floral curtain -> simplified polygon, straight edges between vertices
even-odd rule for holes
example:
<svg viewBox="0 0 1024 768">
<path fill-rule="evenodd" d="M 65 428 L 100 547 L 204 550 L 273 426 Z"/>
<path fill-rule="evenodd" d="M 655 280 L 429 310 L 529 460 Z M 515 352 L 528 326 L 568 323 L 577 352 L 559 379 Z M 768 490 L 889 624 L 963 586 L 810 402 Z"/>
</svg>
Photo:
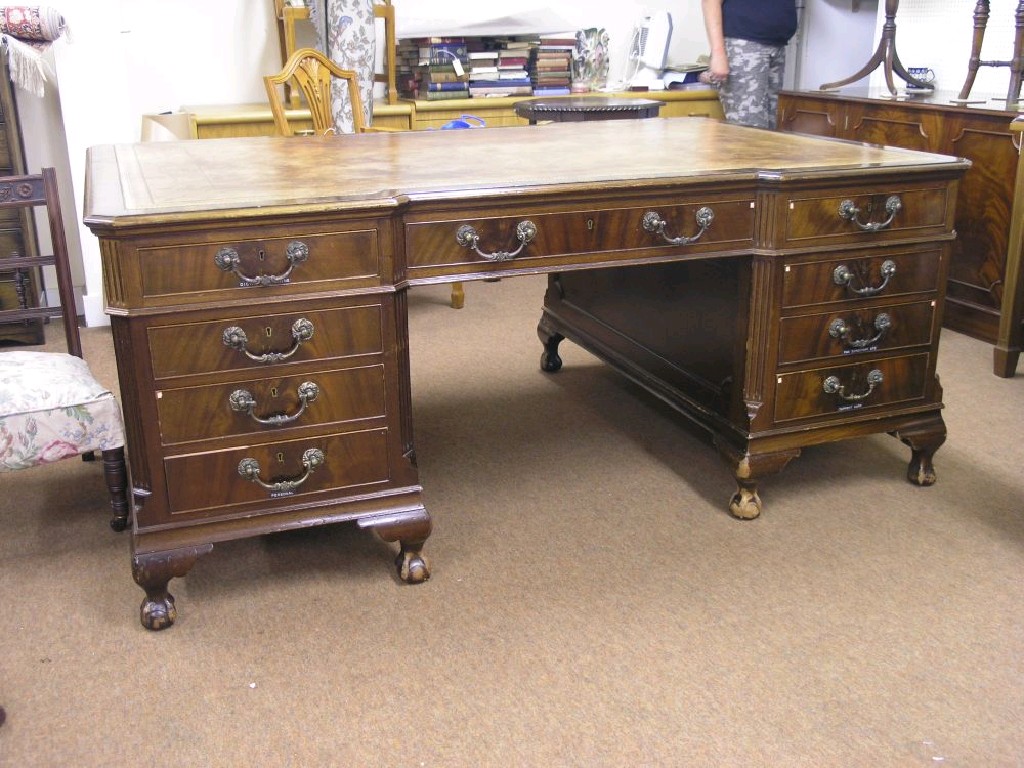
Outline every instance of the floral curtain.
<svg viewBox="0 0 1024 768">
<path fill-rule="evenodd" d="M 364 112 L 364 124 L 371 125 L 374 82 L 374 68 L 376 48 L 376 34 L 372 0 L 307 0 L 311 10 L 311 18 L 317 32 L 320 50 L 340 66 L 358 73 Z M 351 105 L 348 100 L 344 83 L 335 83 L 332 87 L 332 106 L 336 130 L 340 133 L 350 133 L 354 130 Z"/>
</svg>

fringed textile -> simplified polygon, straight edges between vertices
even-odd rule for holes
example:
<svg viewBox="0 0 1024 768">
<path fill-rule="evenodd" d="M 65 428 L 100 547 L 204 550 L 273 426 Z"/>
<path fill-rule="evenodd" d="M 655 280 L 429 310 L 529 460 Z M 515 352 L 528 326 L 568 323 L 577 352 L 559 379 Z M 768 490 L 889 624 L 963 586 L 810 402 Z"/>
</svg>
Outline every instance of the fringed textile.
<svg viewBox="0 0 1024 768">
<path fill-rule="evenodd" d="M 66 32 L 68 26 L 63 16 L 50 6 L 20 6 L 0 6 L 0 46 L 7 56 L 11 80 L 15 85 L 40 97 L 44 95 L 49 67 L 42 55 L 49 46 Z"/>
</svg>

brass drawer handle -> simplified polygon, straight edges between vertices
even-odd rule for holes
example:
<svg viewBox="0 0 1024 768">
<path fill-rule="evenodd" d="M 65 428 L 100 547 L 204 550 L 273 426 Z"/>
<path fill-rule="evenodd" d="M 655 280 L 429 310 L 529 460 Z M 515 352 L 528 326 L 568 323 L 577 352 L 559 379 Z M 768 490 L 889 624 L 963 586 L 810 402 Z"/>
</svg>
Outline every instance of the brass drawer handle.
<svg viewBox="0 0 1024 768">
<path fill-rule="evenodd" d="M 232 326 L 225 329 L 222 335 L 223 345 L 242 352 L 251 360 L 262 363 L 275 363 L 290 358 L 299 348 L 302 343 L 312 338 L 314 331 L 314 325 L 307 318 L 300 318 L 292 324 L 291 332 L 294 342 L 289 350 L 282 352 L 269 352 L 258 355 L 252 353 L 247 349 L 248 339 L 244 330 L 237 326 Z"/>
<path fill-rule="evenodd" d="M 862 231 L 875 232 L 890 227 L 896 215 L 902 208 L 901 198 L 897 195 L 891 195 L 886 199 L 885 208 L 888 218 L 881 222 L 861 222 L 858 218 L 861 211 L 852 200 L 846 199 L 841 202 L 839 208 L 839 217 L 852 222 Z"/>
<path fill-rule="evenodd" d="M 293 494 L 325 461 L 324 454 L 320 449 L 306 449 L 302 456 L 302 464 L 305 472 L 300 478 L 284 480 L 267 483 L 260 478 L 260 469 L 259 462 L 252 458 L 245 458 L 239 463 L 238 472 L 244 479 L 257 484 L 269 491 L 271 496 L 285 496 Z"/>
<path fill-rule="evenodd" d="M 894 261 L 887 259 L 882 263 L 880 271 L 883 278 L 882 284 L 875 286 L 865 286 L 858 288 L 853 287 L 852 283 L 855 276 L 854 272 L 845 265 L 837 266 L 833 274 L 834 283 L 839 286 L 845 286 L 849 292 L 861 296 L 872 296 L 876 295 L 885 289 L 896 272 L 896 265 Z"/>
<path fill-rule="evenodd" d="M 847 337 L 854 330 L 841 318 L 834 318 L 829 326 L 829 333 L 833 338 L 842 339 L 845 348 L 852 350 L 862 350 L 878 343 L 891 327 L 892 323 L 890 316 L 883 312 L 876 315 L 873 325 L 877 332 L 875 336 L 867 339 L 851 339 Z"/>
<path fill-rule="evenodd" d="M 844 386 L 838 377 L 833 375 L 826 378 L 823 383 L 823 391 L 828 394 L 833 394 L 846 401 L 860 401 L 865 399 L 870 396 L 876 387 L 883 382 L 883 375 L 881 371 L 877 369 L 872 369 L 867 376 L 868 390 L 860 394 L 847 394 Z"/>
<path fill-rule="evenodd" d="M 466 248 L 471 248 L 480 256 L 486 260 L 499 262 L 512 260 L 522 251 L 524 247 L 537 236 L 537 228 L 530 220 L 525 220 L 518 223 L 516 227 L 516 237 L 520 245 L 513 251 L 495 251 L 491 253 L 485 253 L 479 249 L 480 237 L 473 226 L 467 225 L 460 226 L 456 233 L 456 240 L 459 245 Z"/>
<path fill-rule="evenodd" d="M 695 219 L 699 227 L 697 233 L 690 237 L 685 236 L 671 237 L 665 233 L 667 222 L 656 211 L 648 211 L 644 213 L 642 220 L 642 228 L 650 233 L 660 234 L 665 241 L 672 245 L 687 245 L 698 241 L 712 223 L 715 216 L 711 207 L 703 206 L 696 211 Z"/>
<path fill-rule="evenodd" d="M 229 247 L 221 247 L 214 256 L 215 265 L 221 270 L 234 273 L 239 278 L 241 287 L 264 286 L 280 285 L 289 282 L 289 277 L 295 266 L 306 261 L 309 256 L 309 247 L 301 241 L 291 241 L 286 247 L 286 256 L 289 266 L 284 272 L 278 275 L 267 275 L 261 274 L 254 277 L 243 274 L 239 269 L 240 257 L 236 249 Z"/>
<path fill-rule="evenodd" d="M 232 411 L 239 413 L 246 413 L 255 421 L 260 424 L 272 426 L 278 426 L 295 421 L 304 413 L 308 404 L 314 401 L 320 392 L 318 387 L 313 381 L 307 381 L 300 384 L 297 389 L 297 393 L 300 403 L 298 410 L 291 414 L 275 414 L 264 417 L 257 416 L 254 412 L 257 402 L 252 393 L 245 389 L 234 390 L 229 397 L 229 404 Z"/>
</svg>

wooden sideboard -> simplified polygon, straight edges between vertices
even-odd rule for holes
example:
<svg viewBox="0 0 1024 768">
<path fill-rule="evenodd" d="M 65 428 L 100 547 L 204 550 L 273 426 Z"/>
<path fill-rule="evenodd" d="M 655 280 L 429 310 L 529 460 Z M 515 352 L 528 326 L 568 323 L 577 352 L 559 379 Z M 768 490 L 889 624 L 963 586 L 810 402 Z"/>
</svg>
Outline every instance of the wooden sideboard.
<svg viewBox="0 0 1024 768">
<path fill-rule="evenodd" d="M 908 98 L 894 99 L 875 91 L 845 89 L 834 92 L 782 92 L 779 101 L 779 129 L 947 154 L 971 159 L 973 165 L 962 181 L 957 205 L 956 238 L 950 267 L 945 326 L 993 344 L 997 339 L 1006 273 L 1007 256 L 1020 137 L 1009 130 L 1016 113 L 1004 110 L 1005 102 L 981 97 L 971 104 L 952 104 L 955 93 L 916 94 Z"/>
<path fill-rule="evenodd" d="M 92 147 L 87 156 L 85 223 L 98 235 L 125 417 L 132 493 L 132 572 L 146 594 L 140 616 L 146 628 L 172 625 L 177 611 L 167 586 L 219 542 L 293 528 L 349 521 L 400 545 L 396 560 L 401 580 L 420 583 L 430 575 L 422 549 L 431 529 L 414 458 L 407 291 L 417 285 L 543 273 L 550 275 L 538 329 L 542 369 L 553 374 L 562 366 L 558 345 L 566 339 L 582 345 L 708 431 L 736 481 L 728 509 L 740 519 L 760 515 L 759 485 L 811 445 L 878 433 L 891 433 L 910 447 L 907 479 L 923 486 L 936 481 L 932 457 L 945 439 L 942 392 L 935 373 L 958 182 L 967 164 L 955 158 L 753 129 L 705 119 L 648 119 L 538 125 L 492 130 L 372 133 L 354 136 L 162 142 Z"/>
<path fill-rule="evenodd" d="M 515 104 L 527 97 L 485 98 L 431 101 L 425 100 L 400 100 L 395 105 L 377 101 L 373 108 L 373 125 L 406 130 L 421 130 L 437 128 L 468 113 L 484 120 L 489 127 L 503 127 L 528 124 L 526 120 L 516 116 Z M 268 104 L 262 102 L 249 104 L 184 106 L 181 111 L 187 118 L 180 138 L 218 138 L 275 135 L 274 123 Z M 696 90 L 690 91 L 595 93 L 590 95 L 598 96 L 639 97 L 664 102 L 660 114 L 664 117 L 690 116 L 722 119 L 723 115 L 716 91 Z M 310 125 L 307 108 L 288 110 L 289 120 L 301 128 L 304 121 Z"/>
</svg>

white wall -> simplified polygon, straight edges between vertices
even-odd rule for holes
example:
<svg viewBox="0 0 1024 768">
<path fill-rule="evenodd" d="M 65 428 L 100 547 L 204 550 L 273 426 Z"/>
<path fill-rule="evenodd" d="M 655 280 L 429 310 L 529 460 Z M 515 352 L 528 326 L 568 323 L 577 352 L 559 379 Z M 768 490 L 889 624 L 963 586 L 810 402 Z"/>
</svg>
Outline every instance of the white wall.
<svg viewBox="0 0 1024 768">
<path fill-rule="evenodd" d="M 86 149 L 91 145 L 138 141 L 142 114 L 174 111 L 189 105 L 261 102 L 265 99 L 261 76 L 280 68 L 278 37 L 270 0 L 58 0 L 55 6 L 69 22 L 70 34 L 56 43 L 49 54 L 57 75 L 42 101 L 21 91 L 18 95 L 30 169 L 56 164 L 62 183 L 62 200 L 71 248 L 81 247 L 84 312 L 89 325 L 105 324 L 98 241 L 81 223 Z M 556 3 L 533 0 L 506 0 L 500 4 L 471 0 L 394 0 L 399 28 L 415 19 L 467 18 L 466 14 L 508 17 L 517 9 L 552 15 L 552 33 L 587 27 L 604 27 L 610 33 L 612 81 L 623 78 L 633 23 L 645 12 L 667 10 L 673 14 L 674 28 L 669 63 L 689 63 L 707 51 L 699 0 L 562 0 Z M 852 14 L 850 0 L 805 0 L 809 35 L 800 67 L 806 74 L 797 85 L 816 88 L 820 75 L 835 69 L 841 77 L 859 67 L 872 51 L 871 33 L 854 33 L 872 13 Z M 878 0 L 862 0 L 862 8 Z"/>
</svg>

